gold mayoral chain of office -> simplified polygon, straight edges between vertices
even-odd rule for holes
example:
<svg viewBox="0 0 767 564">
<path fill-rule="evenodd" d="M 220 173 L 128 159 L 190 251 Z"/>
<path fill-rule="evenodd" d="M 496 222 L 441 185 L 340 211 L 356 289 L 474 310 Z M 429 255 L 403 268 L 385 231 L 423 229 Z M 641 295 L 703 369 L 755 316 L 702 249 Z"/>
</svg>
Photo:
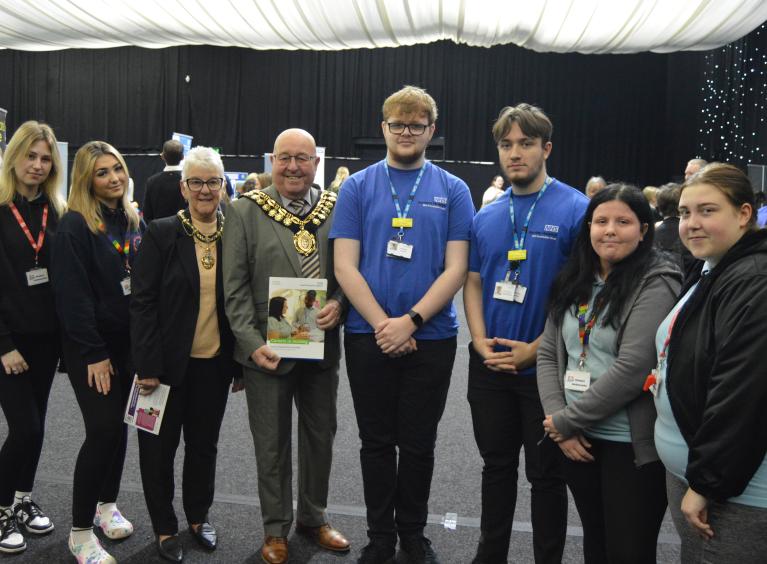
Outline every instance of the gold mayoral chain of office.
<svg viewBox="0 0 767 564">
<path fill-rule="evenodd" d="M 216 232 L 210 235 L 205 235 L 192 223 L 191 218 L 186 216 L 190 213 L 184 210 L 178 210 L 177 215 L 181 222 L 185 233 L 204 249 L 200 260 L 203 267 L 207 270 L 212 269 L 215 265 L 215 258 L 212 252 L 211 245 L 213 245 L 222 237 L 224 226 L 224 217 L 220 210 L 217 210 L 217 220 L 218 228 Z"/>
<path fill-rule="evenodd" d="M 268 217 L 290 229 L 293 233 L 293 241 L 296 251 L 304 256 L 309 256 L 317 250 L 316 233 L 318 229 L 329 217 L 338 197 L 334 192 L 324 191 L 315 207 L 305 217 L 301 218 L 287 210 L 283 206 L 268 195 L 261 191 L 253 190 L 243 195 L 258 205 Z"/>
</svg>

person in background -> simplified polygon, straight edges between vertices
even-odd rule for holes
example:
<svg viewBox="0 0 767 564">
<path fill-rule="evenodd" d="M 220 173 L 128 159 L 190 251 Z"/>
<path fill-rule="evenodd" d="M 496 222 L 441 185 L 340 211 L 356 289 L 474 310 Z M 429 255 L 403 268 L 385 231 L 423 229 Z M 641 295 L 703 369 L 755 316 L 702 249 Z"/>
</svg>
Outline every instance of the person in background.
<svg viewBox="0 0 767 564">
<path fill-rule="evenodd" d="M 696 260 L 682 243 L 679 234 L 679 228 L 678 205 L 680 193 L 680 185 L 673 183 L 668 183 L 659 188 L 656 197 L 657 208 L 663 219 L 656 224 L 654 246 L 671 254 L 684 273 Z"/>
<path fill-rule="evenodd" d="M 343 183 L 348 177 L 350 173 L 348 168 L 344 166 L 340 166 L 337 170 L 335 178 L 329 186 L 328 190 L 338 193 Z"/>
<path fill-rule="evenodd" d="M 692 177 L 695 174 L 708 164 L 707 161 L 701 158 L 694 158 L 689 160 L 686 166 L 684 173 L 684 177 L 685 181 Z"/>
<path fill-rule="evenodd" d="M 268 172 L 258 173 L 258 190 L 264 190 L 272 185 L 272 174 Z"/>
<path fill-rule="evenodd" d="M 654 224 L 662 220 L 661 215 L 657 209 L 657 194 L 658 188 L 654 186 L 646 186 L 641 190 L 644 196 L 648 202 L 650 206 Z"/>
<path fill-rule="evenodd" d="M 259 183 L 258 178 L 258 173 L 251 173 L 247 175 L 245 181 L 240 184 L 238 183 L 237 193 L 239 198 L 243 194 L 250 191 L 255 189 L 258 190 L 262 189 Z"/>
<path fill-rule="evenodd" d="M 651 396 L 642 391 L 645 380 L 655 361 L 654 335 L 659 323 L 673 305 L 682 282 L 678 266 L 653 249 L 653 224 L 649 205 L 637 187 L 613 183 L 592 197 L 572 253 L 551 289 L 549 314 L 538 353 L 538 386 L 545 414 L 544 429 L 565 455 L 565 478 L 576 503 L 584 531 L 583 551 L 585 564 L 615 563 L 655 564 L 658 533 L 666 510 L 665 472 L 653 445 L 655 411 Z"/>
<path fill-rule="evenodd" d="M 152 176 L 147 180 L 144 192 L 142 209 L 144 222 L 148 223 L 157 218 L 175 215 L 178 210 L 185 207 L 185 203 L 179 187 L 179 183 L 181 179 L 181 168 L 180 164 L 183 158 L 183 146 L 179 140 L 169 140 L 164 143 L 160 157 L 167 164 L 162 171 Z"/>
<path fill-rule="evenodd" d="M 150 394 L 161 383 L 171 386 L 159 435 L 138 431 L 140 464 L 144 493 L 160 555 L 169 561 L 182 561 L 183 551 L 178 535 L 178 522 L 173 508 L 174 486 L 174 459 L 183 428 L 185 448 L 182 491 L 184 511 L 191 535 L 205 550 L 215 550 L 218 543 L 217 532 L 209 521 L 208 513 L 213 501 L 218 437 L 226 406 L 229 387 L 234 378 L 233 392 L 242 389 L 242 370 L 233 359 L 234 339 L 225 315 L 221 263 L 221 238 L 224 228 L 224 218 L 218 207 L 223 191 L 223 166 L 217 153 L 208 147 L 195 147 L 189 151 L 183 165 L 181 189 L 189 208 L 172 217 L 160 219 L 151 224 L 145 235 L 132 272 L 131 329 L 133 357 L 142 393 Z"/>
<path fill-rule="evenodd" d="M 681 186 L 679 235 L 694 257 L 705 262 L 702 268 L 691 272 L 682 289 L 680 299 L 658 328 L 656 336 L 657 366 L 649 383 L 654 394 L 658 417 L 655 428 L 655 445 L 667 472 L 667 489 L 670 512 L 681 539 L 681 561 L 686 564 L 709 562 L 747 564 L 763 563 L 767 552 L 767 390 L 763 357 L 767 346 L 767 231 L 755 227 L 754 194 L 748 178 L 740 169 L 730 164 L 710 163 Z"/>
<path fill-rule="evenodd" d="M 54 132 L 48 125 L 30 121 L 19 126 L 8 144 L 5 160 L 0 171 L 0 361 L 0 402 L 8 427 L 8 433 L 0 453 L 0 553 L 16 553 L 24 551 L 27 545 L 22 532 L 36 535 L 50 533 L 55 526 L 31 497 L 43 442 L 48 398 L 60 355 L 60 335 L 49 271 L 51 255 L 59 220 L 66 206 L 57 193 L 61 163 Z"/>
<path fill-rule="evenodd" d="M 755 203 L 757 210 L 757 225 L 760 227 L 765 227 L 767 224 L 767 205 L 764 204 L 767 199 L 767 195 L 763 192 L 757 192 L 755 195 Z"/>
<path fill-rule="evenodd" d="M 584 191 L 586 196 L 591 199 L 599 191 L 605 188 L 607 184 L 603 177 L 599 176 L 594 176 L 589 179 L 587 183 Z"/>
<path fill-rule="evenodd" d="M 78 455 L 73 478 L 73 521 L 68 543 L 70 551 L 80 564 L 110 564 L 116 561 L 101 545 L 93 530 L 95 524 L 111 540 L 132 535 L 133 527 L 116 506 L 127 442 L 127 429 L 122 420 L 133 375 L 130 355 L 129 306 L 131 291 L 131 270 L 144 225 L 127 198 L 128 171 L 122 156 L 114 147 L 102 141 L 91 141 L 82 146 L 75 155 L 67 212 L 60 221 L 56 238 L 51 269 L 57 309 L 62 329 L 63 354 L 72 387 L 83 417 L 85 428 L 85 439 Z"/>
<path fill-rule="evenodd" d="M 504 192 L 504 181 L 503 176 L 497 175 L 493 177 L 490 185 L 483 194 L 481 207 L 484 207 L 499 198 Z"/>
</svg>

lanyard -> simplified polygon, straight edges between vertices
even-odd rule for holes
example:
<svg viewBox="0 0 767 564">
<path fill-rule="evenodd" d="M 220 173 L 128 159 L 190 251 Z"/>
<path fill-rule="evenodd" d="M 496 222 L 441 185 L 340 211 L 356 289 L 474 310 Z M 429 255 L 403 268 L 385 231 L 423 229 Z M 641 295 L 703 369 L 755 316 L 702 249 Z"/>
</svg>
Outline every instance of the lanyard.
<svg viewBox="0 0 767 564">
<path fill-rule="evenodd" d="M 597 320 L 597 308 L 595 307 L 588 322 L 586 318 L 588 310 L 588 303 L 583 303 L 578 306 L 578 311 L 577 315 L 579 330 L 579 339 L 582 345 L 582 350 L 579 359 L 578 365 L 581 370 L 585 367 L 585 363 L 587 355 L 587 349 L 591 332 Z"/>
<path fill-rule="evenodd" d="M 658 356 L 658 367 L 661 368 L 665 364 L 667 356 L 667 351 L 670 344 L 673 329 L 676 322 L 678 316 L 683 306 L 677 310 L 672 318 L 668 328 L 667 335 L 664 341 L 663 347 Z"/>
<path fill-rule="evenodd" d="M 107 233 L 105 224 L 101 223 L 99 227 L 100 231 L 104 234 L 118 253 L 120 255 L 124 257 L 124 264 L 127 271 L 130 272 L 130 266 L 129 262 L 131 235 L 130 230 L 126 231 L 124 244 L 122 244 L 117 240 L 112 238 Z"/>
<path fill-rule="evenodd" d="M 9 205 L 12 212 L 35 253 L 35 265 L 37 268 L 39 254 L 44 242 L 49 209 L 48 204 L 44 204 L 42 218 L 41 227 L 36 243 L 30 231 L 30 230 L 14 203 L 11 202 Z"/>
<path fill-rule="evenodd" d="M 513 239 L 514 250 L 519 250 L 524 249 L 525 241 L 530 221 L 537 203 L 541 198 L 552 181 L 552 178 L 548 177 L 545 180 L 543 185 L 539 191 L 535 200 L 528 211 L 524 224 L 522 228 L 522 232 L 520 236 L 517 235 L 516 228 L 516 222 L 515 217 L 513 191 L 510 195 L 509 202 L 510 217 Z"/>
<path fill-rule="evenodd" d="M 404 212 L 401 209 L 399 198 L 391 179 L 388 164 L 385 164 L 385 169 L 397 215 L 397 218 L 402 219 L 406 219 L 410 210 L 413 201 L 421 180 L 423 174 L 426 167 L 426 161 L 418 173 L 418 175 L 408 197 Z M 397 234 L 400 240 L 401 241 L 404 236 L 404 227 L 401 223 Z"/>
</svg>

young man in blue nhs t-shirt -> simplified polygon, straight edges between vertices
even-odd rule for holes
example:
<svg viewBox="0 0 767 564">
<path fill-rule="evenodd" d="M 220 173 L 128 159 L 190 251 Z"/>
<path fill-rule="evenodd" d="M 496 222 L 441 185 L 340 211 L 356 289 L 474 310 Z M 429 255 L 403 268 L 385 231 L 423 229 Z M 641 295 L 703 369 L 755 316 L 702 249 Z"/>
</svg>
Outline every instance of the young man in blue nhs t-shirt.
<svg viewBox="0 0 767 564">
<path fill-rule="evenodd" d="M 498 149 L 500 166 L 511 186 L 503 195 L 476 215 L 473 223 L 469 271 L 464 290 L 464 303 L 471 336 L 468 395 L 477 445 L 483 458 L 481 535 L 474 564 L 506 563 L 516 502 L 519 450 L 524 445 L 526 475 L 532 486 L 531 506 L 535 563 L 560 563 L 565 541 L 567 518 L 567 495 L 559 465 L 561 450 L 548 439 L 542 441 L 544 415 L 538 393 L 535 367 L 538 342 L 544 327 L 551 284 L 567 258 L 588 204 L 588 199 L 580 192 L 548 176 L 545 163 L 551 151 L 552 123 L 542 110 L 525 103 L 502 110 L 492 130 Z"/>
<path fill-rule="evenodd" d="M 335 273 L 352 306 L 345 325 L 345 356 L 362 445 L 361 462 L 370 542 L 363 550 L 359 563 L 384 563 L 393 558 L 398 535 L 409 562 L 439 562 L 429 540 L 424 537 L 437 428 L 445 406 L 456 349 L 457 321 L 452 299 L 466 277 L 473 206 L 467 184 L 424 159 L 427 146 L 434 132 L 437 108 L 433 98 L 422 89 L 409 86 L 391 95 L 384 103 L 382 128 L 387 147 L 386 159 L 350 177 L 340 192 L 330 236 L 334 242 Z"/>
</svg>

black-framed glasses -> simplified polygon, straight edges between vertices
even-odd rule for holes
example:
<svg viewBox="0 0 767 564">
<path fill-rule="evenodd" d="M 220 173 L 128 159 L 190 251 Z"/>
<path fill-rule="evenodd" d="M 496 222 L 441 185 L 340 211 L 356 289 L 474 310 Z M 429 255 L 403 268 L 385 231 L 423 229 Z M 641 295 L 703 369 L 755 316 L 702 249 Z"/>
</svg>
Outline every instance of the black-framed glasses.
<svg viewBox="0 0 767 564">
<path fill-rule="evenodd" d="M 297 164 L 306 164 L 315 160 L 317 156 L 314 156 L 302 153 L 296 155 L 292 155 L 284 153 L 278 155 L 276 155 L 275 158 L 281 165 L 290 165 L 291 160 L 295 159 Z"/>
<path fill-rule="evenodd" d="M 193 192 L 198 192 L 202 190 L 203 186 L 207 186 L 210 192 L 217 192 L 223 187 L 224 179 L 219 177 L 215 177 L 207 180 L 207 181 L 197 178 L 192 178 L 184 180 L 189 190 Z"/>
<path fill-rule="evenodd" d="M 423 134 L 429 126 L 428 124 L 413 123 L 409 124 L 394 122 L 386 122 L 390 133 L 397 135 L 401 135 L 407 129 L 412 136 L 419 136 Z"/>
</svg>

